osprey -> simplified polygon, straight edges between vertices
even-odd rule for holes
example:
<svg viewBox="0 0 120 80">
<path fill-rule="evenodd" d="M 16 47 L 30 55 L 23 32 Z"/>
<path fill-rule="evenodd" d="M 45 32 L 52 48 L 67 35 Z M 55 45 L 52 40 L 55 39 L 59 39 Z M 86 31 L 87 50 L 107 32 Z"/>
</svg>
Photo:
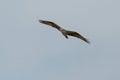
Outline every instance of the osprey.
<svg viewBox="0 0 120 80">
<path fill-rule="evenodd" d="M 62 28 L 53 22 L 49 21 L 41 20 L 39 20 L 39 22 L 53 27 L 54 28 L 55 28 L 61 32 L 65 37 L 66 38 L 68 39 L 68 35 L 71 36 L 76 37 L 88 43 L 90 43 L 88 40 L 78 33 L 74 31 L 72 31 L 66 30 Z"/>
</svg>

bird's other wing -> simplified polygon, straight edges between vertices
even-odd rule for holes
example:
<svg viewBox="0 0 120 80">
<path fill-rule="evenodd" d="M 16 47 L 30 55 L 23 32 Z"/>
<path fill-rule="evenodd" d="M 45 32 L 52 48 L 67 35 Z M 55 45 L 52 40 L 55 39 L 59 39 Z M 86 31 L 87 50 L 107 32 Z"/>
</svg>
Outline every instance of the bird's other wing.
<svg viewBox="0 0 120 80">
<path fill-rule="evenodd" d="M 67 31 L 67 35 L 79 38 L 88 43 L 90 43 L 88 40 L 78 33 L 73 31 Z"/>
<path fill-rule="evenodd" d="M 39 22 L 53 27 L 59 30 L 61 29 L 61 27 L 54 23 L 54 22 L 42 20 L 39 20 Z"/>
</svg>

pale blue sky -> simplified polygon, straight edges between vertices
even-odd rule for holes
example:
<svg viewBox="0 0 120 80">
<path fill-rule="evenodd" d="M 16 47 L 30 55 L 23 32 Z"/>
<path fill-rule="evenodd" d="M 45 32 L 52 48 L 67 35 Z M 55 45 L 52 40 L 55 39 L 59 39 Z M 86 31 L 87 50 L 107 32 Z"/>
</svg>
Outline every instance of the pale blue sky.
<svg viewBox="0 0 120 80">
<path fill-rule="evenodd" d="M 0 3 L 0 80 L 120 80 L 120 22 L 120 0 L 2 0 Z M 60 32 L 48 26 L 39 23 L 38 20 L 40 19 L 53 21 L 55 22 L 64 28 L 69 30 L 73 30 L 78 32 L 89 39 L 92 43 L 89 45 L 82 41 L 78 39 L 73 37 L 69 37 L 69 39 L 65 39 Z"/>
</svg>

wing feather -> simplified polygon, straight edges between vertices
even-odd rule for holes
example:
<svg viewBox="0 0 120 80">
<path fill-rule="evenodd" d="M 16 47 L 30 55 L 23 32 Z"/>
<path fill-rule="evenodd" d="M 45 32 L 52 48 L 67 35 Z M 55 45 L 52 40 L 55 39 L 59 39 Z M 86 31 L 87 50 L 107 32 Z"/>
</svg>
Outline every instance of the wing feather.
<svg viewBox="0 0 120 80">
<path fill-rule="evenodd" d="M 40 20 L 39 21 L 39 22 L 53 27 L 59 30 L 62 28 L 55 23 L 50 21 Z"/>
<path fill-rule="evenodd" d="M 74 31 L 67 31 L 67 35 L 79 38 L 88 43 L 90 43 L 87 39 L 78 33 Z"/>
</svg>

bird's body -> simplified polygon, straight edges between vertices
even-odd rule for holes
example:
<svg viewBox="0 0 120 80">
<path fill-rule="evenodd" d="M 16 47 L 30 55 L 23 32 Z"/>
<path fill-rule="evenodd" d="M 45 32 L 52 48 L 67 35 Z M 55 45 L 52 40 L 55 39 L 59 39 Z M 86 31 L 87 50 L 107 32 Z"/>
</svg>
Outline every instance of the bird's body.
<svg viewBox="0 0 120 80">
<path fill-rule="evenodd" d="M 68 35 L 71 36 L 76 37 L 83 40 L 84 41 L 88 43 L 90 43 L 88 40 L 78 33 L 74 31 L 72 31 L 66 30 L 54 23 L 50 21 L 40 20 L 39 21 L 39 22 L 50 26 L 55 28 L 61 32 L 65 37 L 66 38 L 68 39 Z"/>
</svg>

